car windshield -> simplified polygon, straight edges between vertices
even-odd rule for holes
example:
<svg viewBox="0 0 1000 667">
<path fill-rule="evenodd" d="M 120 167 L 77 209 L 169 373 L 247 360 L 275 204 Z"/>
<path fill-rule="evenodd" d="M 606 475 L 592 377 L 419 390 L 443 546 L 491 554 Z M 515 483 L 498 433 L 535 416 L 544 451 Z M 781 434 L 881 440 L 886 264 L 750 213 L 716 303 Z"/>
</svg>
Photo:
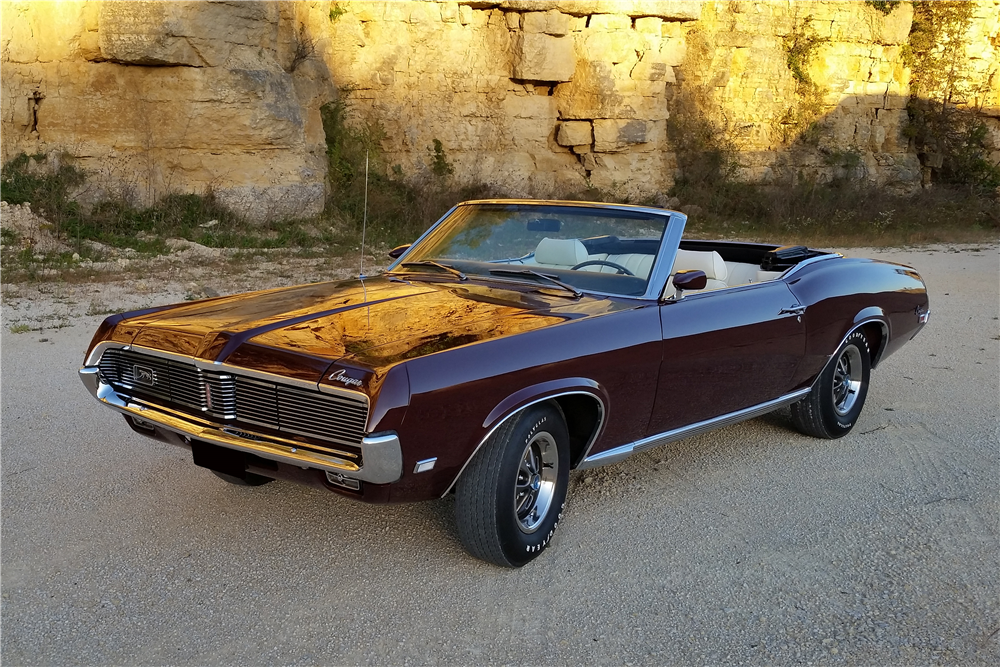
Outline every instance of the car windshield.
<svg viewBox="0 0 1000 667">
<path fill-rule="evenodd" d="M 543 287 L 578 295 L 582 291 L 638 296 L 645 294 L 669 219 L 668 215 L 640 209 L 620 209 L 578 205 L 546 205 L 522 203 L 473 203 L 459 206 L 404 255 L 391 270 L 395 273 L 434 274 L 462 280 L 483 276 L 494 280 L 531 282 Z"/>
</svg>

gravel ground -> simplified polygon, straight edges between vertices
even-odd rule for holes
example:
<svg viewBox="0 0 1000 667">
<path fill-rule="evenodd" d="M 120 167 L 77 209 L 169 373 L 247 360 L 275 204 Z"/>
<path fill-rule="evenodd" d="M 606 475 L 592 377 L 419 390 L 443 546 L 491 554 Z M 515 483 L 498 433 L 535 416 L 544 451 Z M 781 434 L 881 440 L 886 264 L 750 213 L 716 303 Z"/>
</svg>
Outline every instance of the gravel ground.
<svg viewBox="0 0 1000 667">
<path fill-rule="evenodd" d="M 997 246 L 848 251 L 912 264 L 922 272 L 931 290 L 932 323 L 874 373 L 867 406 L 854 433 L 839 441 L 813 440 L 792 431 L 786 411 L 644 453 L 615 466 L 572 474 L 567 516 L 547 553 L 520 571 L 502 570 L 467 557 L 458 543 L 451 499 L 403 506 L 369 506 L 281 481 L 255 490 L 230 486 L 191 464 L 187 452 L 135 436 L 112 411 L 98 407 L 75 375 L 102 311 L 166 302 L 211 288 L 221 292 L 311 277 L 317 267 L 288 267 L 251 278 L 202 275 L 194 286 L 162 276 L 128 284 L 4 286 L 2 349 L 2 655 L 3 664 L 671 664 L 992 665 L 1000 663 L 1000 597 L 998 593 L 998 465 L 1000 250 Z"/>
</svg>

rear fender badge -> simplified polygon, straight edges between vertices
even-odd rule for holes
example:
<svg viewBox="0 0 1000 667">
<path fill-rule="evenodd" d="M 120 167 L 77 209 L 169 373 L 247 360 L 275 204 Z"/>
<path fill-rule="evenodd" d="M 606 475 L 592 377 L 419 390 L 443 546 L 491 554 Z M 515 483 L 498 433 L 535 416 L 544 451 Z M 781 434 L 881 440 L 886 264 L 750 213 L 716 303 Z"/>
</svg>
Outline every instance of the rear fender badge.
<svg viewBox="0 0 1000 667">
<path fill-rule="evenodd" d="M 152 386 L 156 384 L 156 373 L 150 368 L 138 365 L 134 365 L 133 370 L 133 377 L 135 382 Z"/>
<path fill-rule="evenodd" d="M 328 379 L 332 381 L 340 382 L 348 386 L 362 387 L 363 382 L 361 379 L 349 377 L 343 369 L 340 369 L 329 375 Z"/>
</svg>

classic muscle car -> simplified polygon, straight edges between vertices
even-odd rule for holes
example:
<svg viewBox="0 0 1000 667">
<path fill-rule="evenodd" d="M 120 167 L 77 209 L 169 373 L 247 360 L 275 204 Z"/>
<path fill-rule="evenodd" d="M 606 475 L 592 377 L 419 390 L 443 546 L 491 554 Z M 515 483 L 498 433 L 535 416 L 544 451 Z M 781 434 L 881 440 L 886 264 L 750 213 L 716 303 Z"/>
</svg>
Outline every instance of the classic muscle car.
<svg viewBox="0 0 1000 667">
<path fill-rule="evenodd" d="M 553 201 L 493 200 L 461 203 L 412 244 L 391 251 L 395 261 L 379 276 L 277 289 L 130 312 L 106 318 L 88 348 L 80 376 L 96 399 L 121 413 L 135 432 L 190 449 L 194 463 L 233 483 L 254 486 L 277 478 L 310 484 L 365 502 L 410 502 L 455 494 L 460 540 L 473 555 L 501 566 L 523 566 L 547 547 L 563 513 L 570 471 L 615 463 L 634 453 L 790 406 L 793 424 L 805 434 L 834 439 L 851 432 L 865 403 L 870 371 L 917 333 L 930 316 L 925 285 L 913 268 L 801 247 L 683 239 L 686 217 L 679 212 L 635 206 Z"/>
</svg>

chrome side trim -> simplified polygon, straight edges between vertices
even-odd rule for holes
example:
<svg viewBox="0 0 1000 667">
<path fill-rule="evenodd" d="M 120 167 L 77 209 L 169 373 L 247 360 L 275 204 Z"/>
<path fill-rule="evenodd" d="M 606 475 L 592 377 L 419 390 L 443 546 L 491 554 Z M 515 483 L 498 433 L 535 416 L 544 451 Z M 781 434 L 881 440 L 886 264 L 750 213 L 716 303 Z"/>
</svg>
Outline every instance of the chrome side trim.
<svg viewBox="0 0 1000 667">
<path fill-rule="evenodd" d="M 799 400 L 811 392 L 811 388 L 805 388 L 770 401 L 721 416 L 647 437 L 588 457 L 577 468 L 586 469 L 616 463 L 633 454 L 671 442 L 698 435 L 720 428 L 757 417 Z"/>
<path fill-rule="evenodd" d="M 84 385 L 99 401 L 117 411 L 189 438 L 193 438 L 291 465 L 320 469 L 376 484 L 385 484 L 397 481 L 402 475 L 402 455 L 400 441 L 395 433 L 377 434 L 364 437 L 360 444 L 362 459 L 362 466 L 343 458 L 303 449 L 304 444 L 248 430 L 220 426 L 131 401 L 115 392 L 113 388 L 101 381 L 98 367 L 83 367 L 79 372 Z"/>
<path fill-rule="evenodd" d="M 606 413 L 605 407 L 600 397 L 595 394 L 583 391 L 568 391 L 545 396 L 534 400 L 520 407 L 495 423 L 477 445 L 473 452 L 467 459 L 451 483 L 440 497 L 446 497 L 454 487 L 464 471 L 485 443 L 499 427 L 509 419 L 531 406 L 552 399 L 569 395 L 582 395 L 594 398 L 598 404 L 599 410 L 598 421 L 584 451 L 589 452 L 603 426 Z"/>
</svg>

